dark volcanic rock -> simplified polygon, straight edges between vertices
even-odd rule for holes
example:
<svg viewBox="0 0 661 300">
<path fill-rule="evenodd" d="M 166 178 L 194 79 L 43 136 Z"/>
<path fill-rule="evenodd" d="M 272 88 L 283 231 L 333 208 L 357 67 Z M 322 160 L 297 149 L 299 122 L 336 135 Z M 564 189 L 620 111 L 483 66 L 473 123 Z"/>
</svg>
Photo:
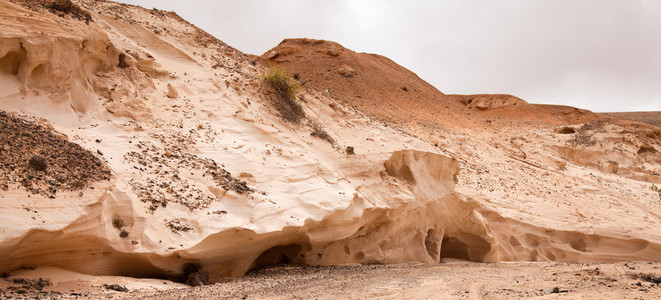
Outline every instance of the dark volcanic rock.
<svg viewBox="0 0 661 300">
<path fill-rule="evenodd" d="M 41 194 L 48 197 L 54 197 L 58 190 L 77 190 L 90 186 L 92 182 L 111 179 L 111 173 L 107 166 L 96 156 L 91 152 L 55 134 L 53 130 L 19 117 L 0 111 L 0 149 L 0 190 L 22 187 L 35 194 Z"/>
</svg>

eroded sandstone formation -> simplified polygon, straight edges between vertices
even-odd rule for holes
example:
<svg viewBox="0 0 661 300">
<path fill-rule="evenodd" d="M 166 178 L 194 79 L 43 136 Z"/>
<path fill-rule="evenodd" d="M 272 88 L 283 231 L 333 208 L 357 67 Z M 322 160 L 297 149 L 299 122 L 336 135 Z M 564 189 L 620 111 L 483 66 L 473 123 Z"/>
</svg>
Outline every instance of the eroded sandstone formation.
<svg viewBox="0 0 661 300">
<path fill-rule="evenodd" d="M 48 136 L 87 159 L 105 176 L 88 175 L 79 185 L 52 193 L 34 193 L 19 184 L 28 176 L 52 176 L 55 169 L 2 173 L 0 195 L 0 273 L 28 267 L 54 266 L 84 273 L 169 278 L 183 282 L 208 283 L 225 276 L 237 276 L 266 265 L 288 263 L 319 265 L 411 262 L 440 263 L 445 257 L 482 262 L 509 261 L 591 261 L 658 260 L 661 256 L 659 197 L 649 186 L 660 181 L 658 129 L 642 124 L 611 120 L 575 108 L 534 105 L 508 95 L 444 95 L 411 72 L 380 56 L 355 53 L 331 41 L 287 40 L 261 57 L 242 54 L 171 13 L 102 1 L 76 2 L 81 12 L 88 12 L 90 19 L 55 13 L 40 4 L 0 2 L 3 29 L 0 33 L 0 108 L 2 115 L 49 132 Z M 261 78 L 271 63 L 279 63 L 304 86 L 297 96 L 308 122 L 293 123 L 282 119 L 269 100 L 274 94 Z M 66 154 L 55 158 L 26 146 L 21 156 L 1 170 L 25 167 L 36 154 L 59 168 L 66 168 Z M 0 157 L 14 146 L 9 138 L 0 147 Z M 319 138 L 322 129 L 334 143 Z"/>
</svg>

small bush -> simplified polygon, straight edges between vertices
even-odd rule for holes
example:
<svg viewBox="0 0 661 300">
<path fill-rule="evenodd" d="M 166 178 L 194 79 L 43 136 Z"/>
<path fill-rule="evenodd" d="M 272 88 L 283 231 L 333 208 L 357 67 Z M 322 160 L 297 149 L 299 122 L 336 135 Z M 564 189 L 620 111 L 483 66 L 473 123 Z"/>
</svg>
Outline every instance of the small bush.
<svg viewBox="0 0 661 300">
<path fill-rule="evenodd" d="M 651 190 L 657 193 L 659 197 L 659 200 L 661 200 L 661 189 L 655 185 L 653 184 L 652 183 Z"/>
<path fill-rule="evenodd" d="M 295 123 L 299 123 L 301 119 L 305 118 L 305 114 L 301 105 L 296 100 L 296 95 L 297 91 L 301 86 L 287 75 L 283 68 L 276 66 L 270 68 L 268 72 L 261 76 L 273 89 L 277 96 L 273 103 L 276 109 L 285 120 Z"/>
<path fill-rule="evenodd" d="M 312 129 L 312 131 L 311 135 L 316 136 L 322 139 L 327 141 L 333 145 L 335 145 L 335 142 L 333 138 L 325 131 L 324 126 L 323 124 L 315 121 L 311 121 L 310 120 L 309 125 Z"/>
</svg>

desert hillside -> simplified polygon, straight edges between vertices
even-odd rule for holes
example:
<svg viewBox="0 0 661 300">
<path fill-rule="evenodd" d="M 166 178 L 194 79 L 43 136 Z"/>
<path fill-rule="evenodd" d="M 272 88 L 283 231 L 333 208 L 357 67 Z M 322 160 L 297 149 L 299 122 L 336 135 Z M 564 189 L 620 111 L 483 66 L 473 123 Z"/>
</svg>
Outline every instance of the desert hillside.
<svg viewBox="0 0 661 300">
<path fill-rule="evenodd" d="M 100 276 L 110 275 L 165 279 L 193 285 L 217 282 L 268 266 L 289 263 L 316 266 L 416 262 L 434 265 L 449 258 L 481 262 L 527 261 L 584 262 L 661 261 L 661 193 L 652 188 L 661 185 L 661 129 L 648 124 L 605 117 L 574 107 L 530 104 L 512 95 L 446 95 L 385 56 L 353 52 L 334 42 L 291 38 L 260 56 L 243 54 L 170 12 L 104 1 L 14 1 L 0 1 L 0 149 L 0 272 L 11 276 L 29 269 Z M 282 94 L 263 77 L 278 67 L 292 78 L 286 83 L 301 86 L 283 109 Z M 287 115 L 300 108 L 296 118 Z"/>
<path fill-rule="evenodd" d="M 650 124 L 656 126 L 661 126 L 661 112 L 657 111 L 647 111 L 643 112 L 621 112 L 601 113 L 599 114 L 608 117 L 633 121 Z"/>
</svg>

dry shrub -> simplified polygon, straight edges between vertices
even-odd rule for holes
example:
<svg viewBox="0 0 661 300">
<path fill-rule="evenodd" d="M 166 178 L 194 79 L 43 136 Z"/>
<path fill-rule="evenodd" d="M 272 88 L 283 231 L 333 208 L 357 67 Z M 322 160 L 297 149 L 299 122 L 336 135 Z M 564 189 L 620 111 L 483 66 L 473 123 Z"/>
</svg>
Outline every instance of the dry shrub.
<svg viewBox="0 0 661 300">
<path fill-rule="evenodd" d="M 657 193 L 659 197 L 659 200 L 661 200 L 661 189 L 655 185 L 653 184 L 652 183 L 651 190 Z"/>
<path fill-rule="evenodd" d="M 276 109 L 283 119 L 295 123 L 299 123 L 301 119 L 305 118 L 305 114 L 301 105 L 296 100 L 297 91 L 301 86 L 287 75 L 283 68 L 277 66 L 273 66 L 261 77 L 272 87 L 276 94 L 273 104 Z"/>
<path fill-rule="evenodd" d="M 324 140 L 328 141 L 331 145 L 335 145 L 335 142 L 333 138 L 325 131 L 324 127 L 326 127 L 322 123 L 315 121 L 311 121 L 310 120 L 309 125 L 312 129 L 312 133 L 311 134 L 312 136 L 316 136 Z"/>
</svg>

